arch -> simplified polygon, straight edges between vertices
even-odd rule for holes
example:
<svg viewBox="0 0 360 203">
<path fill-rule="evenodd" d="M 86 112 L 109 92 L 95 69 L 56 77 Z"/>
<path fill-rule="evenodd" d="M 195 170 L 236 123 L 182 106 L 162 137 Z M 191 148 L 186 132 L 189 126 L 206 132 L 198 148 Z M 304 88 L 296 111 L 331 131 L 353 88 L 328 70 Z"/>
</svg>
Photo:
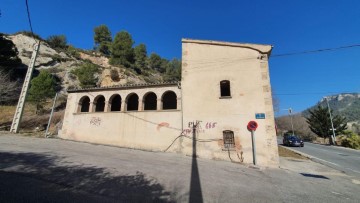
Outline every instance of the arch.
<svg viewBox="0 0 360 203">
<path fill-rule="evenodd" d="M 90 102 L 90 98 L 87 96 L 83 96 L 79 101 L 78 112 L 89 112 Z"/>
<path fill-rule="evenodd" d="M 94 100 L 95 108 L 95 112 L 104 112 L 105 106 L 105 97 L 102 95 L 97 96 Z"/>
<path fill-rule="evenodd" d="M 111 96 L 109 100 L 110 107 L 110 111 L 120 111 L 121 109 L 121 105 L 122 99 L 120 95 L 119 94 L 115 94 Z"/>
<path fill-rule="evenodd" d="M 157 95 L 153 92 L 149 92 L 145 94 L 143 98 L 144 110 L 156 110 L 157 108 Z"/>
<path fill-rule="evenodd" d="M 139 98 L 137 94 L 136 93 L 132 93 L 128 95 L 126 101 L 127 111 L 138 111 L 139 102 Z"/>
<path fill-rule="evenodd" d="M 235 147 L 234 132 L 230 130 L 224 130 L 223 133 L 224 148 L 230 149 L 228 148 L 233 148 Z"/>
<path fill-rule="evenodd" d="M 177 109 L 177 96 L 175 92 L 171 91 L 169 91 L 165 92 L 162 96 L 162 108 L 163 110 L 172 109 Z"/>
<path fill-rule="evenodd" d="M 221 81 L 220 82 L 220 87 L 221 97 L 229 97 L 231 96 L 230 85 L 230 81 L 228 80 L 223 80 Z"/>
</svg>

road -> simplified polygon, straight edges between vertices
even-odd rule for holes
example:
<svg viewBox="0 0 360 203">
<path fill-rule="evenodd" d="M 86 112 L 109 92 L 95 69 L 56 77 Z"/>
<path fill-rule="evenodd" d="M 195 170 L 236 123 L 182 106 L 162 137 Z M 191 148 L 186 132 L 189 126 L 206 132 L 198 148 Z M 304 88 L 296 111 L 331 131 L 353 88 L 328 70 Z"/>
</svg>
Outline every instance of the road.
<svg viewBox="0 0 360 203">
<path fill-rule="evenodd" d="M 292 202 L 360 202 L 360 178 L 353 178 L 321 164 L 308 160 L 280 159 L 280 168 L 258 168 L 242 164 L 196 158 L 173 153 L 152 152 L 108 146 L 54 139 L 37 138 L 12 135 L 0 132 L 0 202 L 165 202 Z"/>
<path fill-rule="evenodd" d="M 312 160 L 319 162 L 335 169 L 342 171 L 351 176 L 360 177 L 360 151 L 340 147 L 325 145 L 315 144 L 306 142 L 304 147 L 291 147 L 291 149 L 310 155 L 312 158 Z M 278 139 L 278 143 L 282 145 L 282 139 Z"/>
</svg>

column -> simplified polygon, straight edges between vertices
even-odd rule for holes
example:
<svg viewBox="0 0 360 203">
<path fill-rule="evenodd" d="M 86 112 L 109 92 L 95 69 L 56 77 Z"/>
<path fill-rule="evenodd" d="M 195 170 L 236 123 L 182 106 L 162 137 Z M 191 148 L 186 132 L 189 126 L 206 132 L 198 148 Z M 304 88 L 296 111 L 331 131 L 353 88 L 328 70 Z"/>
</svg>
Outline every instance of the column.
<svg viewBox="0 0 360 203">
<path fill-rule="evenodd" d="M 140 98 L 138 101 L 138 111 L 143 111 L 143 102 Z"/>
<path fill-rule="evenodd" d="M 157 111 L 163 110 L 162 109 L 162 104 L 161 99 L 157 99 Z"/>
<path fill-rule="evenodd" d="M 111 108 L 111 103 L 110 105 L 108 101 L 105 101 L 104 113 L 105 112 L 110 112 L 110 109 L 108 108 Z"/>
<path fill-rule="evenodd" d="M 122 100 L 121 103 L 121 107 L 120 111 L 123 112 L 125 112 L 125 108 L 126 104 L 125 100 Z"/>
</svg>

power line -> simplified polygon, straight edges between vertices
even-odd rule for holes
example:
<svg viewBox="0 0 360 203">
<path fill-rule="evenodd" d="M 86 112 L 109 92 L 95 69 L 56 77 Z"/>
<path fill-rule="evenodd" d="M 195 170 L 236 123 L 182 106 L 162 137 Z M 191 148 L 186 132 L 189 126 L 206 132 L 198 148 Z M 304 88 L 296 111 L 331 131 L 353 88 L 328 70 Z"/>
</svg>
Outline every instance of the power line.
<svg viewBox="0 0 360 203">
<path fill-rule="evenodd" d="M 336 51 L 336 50 L 352 48 L 356 47 L 360 47 L 360 44 L 352 44 L 354 45 L 343 46 L 332 48 L 328 48 L 322 49 L 312 50 L 297 52 L 290 53 L 278 54 L 273 55 L 270 57 L 279 57 L 288 56 L 297 55 L 308 54 L 320 52 L 332 51 Z"/>
<path fill-rule="evenodd" d="M 25 0 L 26 3 L 27 13 L 29 23 L 31 32 L 34 38 L 34 35 L 32 25 L 30 14 L 28 3 L 28 0 Z"/>
</svg>

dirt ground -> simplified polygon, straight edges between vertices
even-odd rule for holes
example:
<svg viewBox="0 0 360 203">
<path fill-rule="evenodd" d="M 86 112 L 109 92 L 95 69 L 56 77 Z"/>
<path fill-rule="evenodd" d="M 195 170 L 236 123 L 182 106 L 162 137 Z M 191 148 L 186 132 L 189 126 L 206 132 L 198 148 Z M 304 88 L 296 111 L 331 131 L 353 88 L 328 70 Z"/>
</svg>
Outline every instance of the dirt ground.
<svg viewBox="0 0 360 203">
<path fill-rule="evenodd" d="M 279 156 L 282 157 L 289 157 L 299 159 L 308 159 L 308 158 L 301 155 L 297 153 L 285 148 L 281 146 L 278 146 Z"/>
</svg>

